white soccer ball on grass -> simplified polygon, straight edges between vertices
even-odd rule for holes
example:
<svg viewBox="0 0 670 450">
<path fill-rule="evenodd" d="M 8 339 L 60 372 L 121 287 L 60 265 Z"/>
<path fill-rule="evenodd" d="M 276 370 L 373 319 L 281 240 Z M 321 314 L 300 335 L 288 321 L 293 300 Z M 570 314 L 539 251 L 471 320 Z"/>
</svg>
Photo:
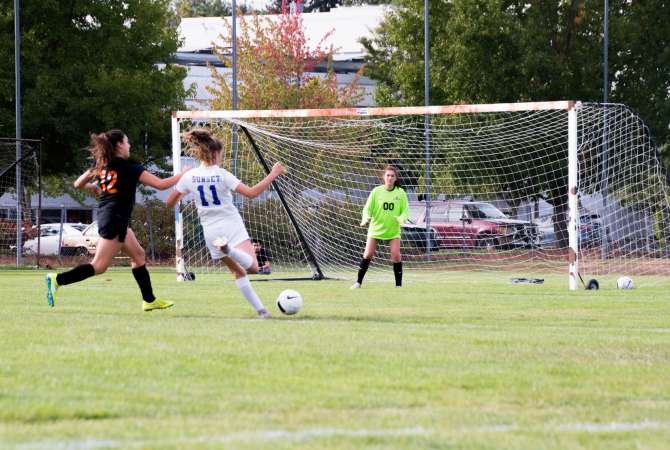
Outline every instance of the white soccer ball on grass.
<svg viewBox="0 0 670 450">
<path fill-rule="evenodd" d="M 634 285 L 633 281 L 630 277 L 626 276 L 623 276 L 617 279 L 617 288 L 620 289 L 633 289 Z"/>
<path fill-rule="evenodd" d="M 303 304 L 303 300 L 302 295 L 298 292 L 291 289 L 287 289 L 282 291 L 277 298 L 277 306 L 279 310 L 283 313 L 287 315 L 294 315 L 302 308 Z"/>
</svg>

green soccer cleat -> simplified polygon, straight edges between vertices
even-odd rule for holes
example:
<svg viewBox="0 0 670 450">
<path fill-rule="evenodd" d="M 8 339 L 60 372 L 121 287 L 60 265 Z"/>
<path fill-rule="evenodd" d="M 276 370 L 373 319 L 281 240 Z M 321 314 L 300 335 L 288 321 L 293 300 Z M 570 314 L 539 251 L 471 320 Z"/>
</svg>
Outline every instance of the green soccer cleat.
<svg viewBox="0 0 670 450">
<path fill-rule="evenodd" d="M 56 278 L 56 273 L 48 273 L 45 278 L 47 289 L 47 299 L 49 307 L 55 307 L 55 300 L 59 285 L 58 284 Z"/>
<path fill-rule="evenodd" d="M 142 307 L 144 312 L 151 311 L 157 309 L 166 309 L 171 307 L 175 304 L 170 301 L 156 299 L 152 302 L 143 301 L 143 305 Z"/>
</svg>

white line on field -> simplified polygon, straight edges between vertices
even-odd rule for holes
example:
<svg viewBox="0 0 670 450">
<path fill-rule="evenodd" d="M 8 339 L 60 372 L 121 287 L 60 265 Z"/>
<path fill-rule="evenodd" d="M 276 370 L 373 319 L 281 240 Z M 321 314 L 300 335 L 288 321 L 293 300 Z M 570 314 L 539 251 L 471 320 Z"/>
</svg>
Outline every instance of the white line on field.
<svg viewBox="0 0 670 450">
<path fill-rule="evenodd" d="M 85 450 L 101 448 L 140 448 L 164 445 L 194 444 L 202 443 L 250 442 L 280 440 L 291 440 L 295 441 L 327 437 L 382 437 L 417 436 L 433 434 L 420 427 L 413 428 L 367 430 L 359 429 L 352 430 L 344 429 L 318 428 L 298 431 L 280 430 L 235 433 L 222 435 L 198 436 L 190 438 L 130 440 L 87 439 L 64 441 L 42 441 L 25 443 L 18 446 L 19 449 L 42 450 L 50 449 L 65 450 Z"/>
<path fill-rule="evenodd" d="M 318 428 L 294 431 L 286 430 L 274 430 L 225 434 L 221 435 L 195 436 L 190 438 L 123 440 L 98 439 L 92 438 L 64 441 L 38 441 L 19 444 L 16 448 L 26 450 L 88 450 L 102 448 L 140 448 L 167 445 L 209 443 L 258 442 L 280 440 L 297 441 L 333 437 L 376 437 L 380 438 L 410 436 L 428 436 L 453 432 L 461 434 L 523 432 L 573 432 L 596 433 L 617 433 L 647 430 L 670 429 L 670 422 L 644 420 L 639 422 L 579 423 L 553 424 L 536 427 L 523 428 L 515 424 L 495 424 L 476 427 L 465 427 L 458 429 L 425 429 L 421 427 L 390 429 L 362 429 Z M 5 446 L 0 442 L 0 448 Z"/>
<path fill-rule="evenodd" d="M 594 423 L 579 423 L 559 425 L 556 427 L 558 431 L 570 431 L 594 433 L 621 432 L 626 432 L 650 429 L 670 429 L 670 422 L 660 422 L 646 420 L 632 423 L 626 422 Z"/>
</svg>

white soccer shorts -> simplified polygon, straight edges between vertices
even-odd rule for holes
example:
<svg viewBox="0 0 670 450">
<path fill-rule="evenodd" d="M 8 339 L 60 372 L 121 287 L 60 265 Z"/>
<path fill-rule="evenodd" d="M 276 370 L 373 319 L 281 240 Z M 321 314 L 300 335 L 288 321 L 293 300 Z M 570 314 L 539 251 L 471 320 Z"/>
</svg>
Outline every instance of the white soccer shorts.
<svg viewBox="0 0 670 450">
<path fill-rule="evenodd" d="M 203 232 L 206 243 L 212 259 L 219 260 L 225 256 L 217 247 L 213 245 L 213 241 L 220 237 L 224 237 L 228 239 L 228 245 L 233 248 L 246 240 L 250 239 L 249 235 L 243 222 L 240 216 L 229 216 L 219 220 L 214 224 L 203 228 Z"/>
</svg>

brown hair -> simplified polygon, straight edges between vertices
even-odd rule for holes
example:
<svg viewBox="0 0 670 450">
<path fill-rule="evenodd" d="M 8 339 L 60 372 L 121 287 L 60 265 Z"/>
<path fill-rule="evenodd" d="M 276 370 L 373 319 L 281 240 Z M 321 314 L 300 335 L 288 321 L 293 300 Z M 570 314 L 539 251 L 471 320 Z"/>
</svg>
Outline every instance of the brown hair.
<svg viewBox="0 0 670 450">
<path fill-rule="evenodd" d="M 221 151 L 223 147 L 220 141 L 207 130 L 205 129 L 195 129 L 182 134 L 182 139 L 187 143 L 186 153 L 209 165 L 212 165 L 216 163 L 216 154 Z"/>
<path fill-rule="evenodd" d="M 382 173 L 382 180 L 384 179 L 384 175 L 386 171 L 393 171 L 396 177 L 396 179 L 394 183 L 394 187 L 401 187 L 399 169 L 393 165 L 389 164 L 386 164 L 388 165 L 385 165 L 383 170 Z"/>
<path fill-rule="evenodd" d="M 95 167 L 98 172 L 108 165 L 111 160 L 116 156 L 116 146 L 123 141 L 126 135 L 121 129 L 113 129 L 99 134 L 92 133 L 90 136 L 90 144 L 88 149 L 95 160 Z"/>
</svg>

